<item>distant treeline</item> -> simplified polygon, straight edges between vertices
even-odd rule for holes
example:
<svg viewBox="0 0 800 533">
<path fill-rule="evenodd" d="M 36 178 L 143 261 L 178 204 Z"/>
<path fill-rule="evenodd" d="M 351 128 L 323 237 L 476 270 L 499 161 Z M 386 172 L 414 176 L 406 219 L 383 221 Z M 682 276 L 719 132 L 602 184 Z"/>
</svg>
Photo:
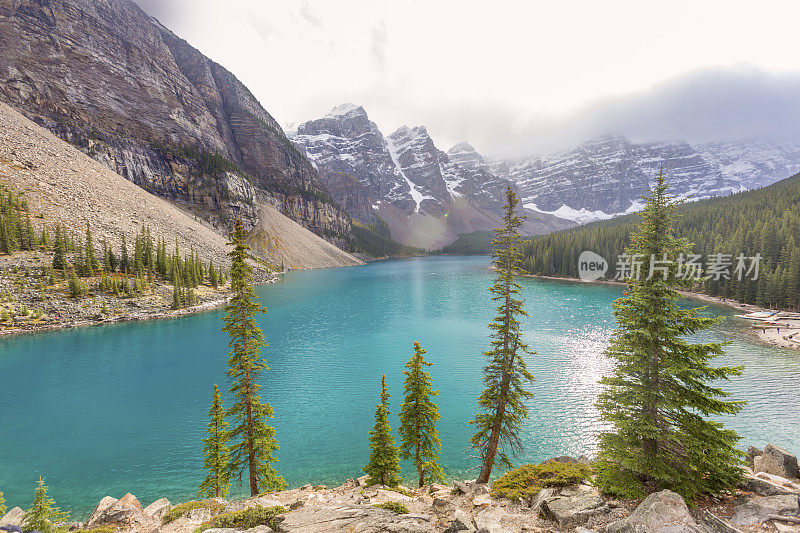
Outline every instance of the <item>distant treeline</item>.
<svg viewBox="0 0 800 533">
<path fill-rule="evenodd" d="M 352 235 L 348 246 L 351 252 L 358 252 L 366 254 L 373 257 L 404 256 L 422 255 L 426 252 L 421 249 L 404 245 L 392 239 L 388 225 L 382 219 L 378 218 L 378 221 L 372 225 L 365 224 L 355 219 L 352 222 Z"/>
<path fill-rule="evenodd" d="M 710 296 L 719 296 L 759 306 L 792 309 L 800 308 L 800 174 L 761 189 L 685 204 L 678 209 L 679 217 L 675 225 L 676 235 L 688 239 L 695 254 L 701 255 L 704 271 L 711 257 L 720 253 L 731 259 L 730 279 L 707 279 L 696 286 Z M 577 277 L 578 257 L 583 250 L 590 250 L 604 257 L 610 265 L 605 278 L 614 278 L 616 260 L 629 244 L 629 237 L 641 218 L 636 214 L 532 238 L 524 243 L 524 270 L 532 274 L 565 277 Z M 749 257 L 761 254 L 757 281 L 752 280 L 752 273 L 738 280 L 734 273 L 739 253 Z"/>
</svg>

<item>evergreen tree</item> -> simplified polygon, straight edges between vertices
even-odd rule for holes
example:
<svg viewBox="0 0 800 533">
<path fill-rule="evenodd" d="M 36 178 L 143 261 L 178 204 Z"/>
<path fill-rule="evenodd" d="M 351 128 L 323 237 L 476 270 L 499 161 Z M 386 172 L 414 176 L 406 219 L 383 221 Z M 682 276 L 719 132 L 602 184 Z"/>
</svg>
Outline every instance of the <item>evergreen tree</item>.
<svg viewBox="0 0 800 533">
<path fill-rule="evenodd" d="M 627 278 L 627 292 L 614 305 L 614 315 L 618 324 L 606 353 L 617 363 L 613 374 L 600 380 L 604 387 L 597 404 L 603 418 L 612 425 L 612 430 L 601 435 L 598 459 L 598 482 L 605 491 L 637 497 L 654 490 L 671 489 L 688 499 L 734 486 L 740 478 L 740 453 L 734 447 L 739 438 L 735 432 L 705 417 L 738 413 L 744 404 L 721 399 L 729 395 L 709 382 L 740 374 L 740 368 L 712 367 L 708 361 L 724 352 L 720 343 L 688 343 L 685 337 L 709 327 L 719 320 L 700 316 L 701 309 L 683 309 L 678 304 L 681 295 L 676 291 L 689 283 L 678 275 L 677 258 L 689 249 L 688 240 L 675 237 L 674 226 L 676 201 L 667 192 L 668 187 L 662 170 L 641 214 L 641 222 L 627 253 L 645 256 L 640 276 Z M 649 261 L 652 256 L 663 262 L 660 266 Z"/>
<path fill-rule="evenodd" d="M 219 284 L 218 281 L 216 269 L 215 270 L 212 259 L 209 264 L 209 282 L 211 286 L 215 289 L 217 289 Z"/>
<path fill-rule="evenodd" d="M 424 371 L 425 367 L 432 366 L 432 363 L 424 361 L 423 354 L 428 353 L 415 341 L 414 348 L 415 353 L 406 365 L 404 389 L 405 398 L 399 415 L 401 423 L 398 432 L 401 438 L 400 457 L 405 460 L 412 459 L 417 470 L 419 488 L 427 482 L 443 481 L 445 476 L 441 467 L 438 463 L 438 455 L 441 445 L 435 423 L 440 419 L 438 408 L 431 400 L 431 396 L 438 396 L 438 391 L 432 390 L 432 380 L 430 374 Z"/>
<path fill-rule="evenodd" d="M 485 388 L 478 399 L 480 411 L 470 423 L 476 425 L 477 431 L 470 439 L 471 446 L 481 461 L 481 470 L 476 482 L 487 483 L 495 463 L 510 467 L 509 453 L 513 454 L 521 451 L 523 447 L 519 434 L 523 420 L 527 418 L 528 409 L 524 402 L 533 396 L 524 386 L 533 379 L 522 357 L 522 353 L 532 353 L 521 337 L 519 317 L 528 316 L 523 307 L 523 299 L 519 297 L 520 287 L 514 276 L 521 268 L 520 237 L 518 229 L 524 220 L 516 214 L 517 198 L 512 189 L 507 187 L 504 209 L 504 226 L 495 230 L 493 262 L 496 272 L 494 283 L 490 289 L 493 301 L 500 302 L 497 316 L 489 325 L 492 335 L 491 349 L 483 354 L 489 360 L 483 371 Z"/>
<path fill-rule="evenodd" d="M 57 223 L 55 231 L 54 256 L 52 265 L 54 270 L 61 270 L 67 267 L 66 256 L 66 246 L 64 230 L 60 223 Z"/>
<path fill-rule="evenodd" d="M 274 427 L 268 426 L 268 420 L 273 418 L 273 407 L 268 403 L 263 403 L 259 394 L 258 379 L 263 370 L 268 370 L 265 360 L 261 357 L 261 349 L 267 345 L 262 331 L 256 320 L 256 314 L 266 311 L 256 300 L 252 284 L 252 269 L 247 261 L 249 247 L 245 242 L 246 234 L 241 221 L 237 219 L 230 243 L 234 248 L 227 254 L 231 259 L 232 292 L 233 296 L 226 307 L 225 326 L 222 330 L 229 335 L 230 355 L 228 361 L 228 376 L 231 381 L 231 390 L 236 402 L 226 413 L 236 421 L 229 434 L 232 440 L 230 470 L 241 477 L 244 470 L 248 470 L 251 496 L 255 496 L 262 490 L 279 490 L 286 486 L 286 482 L 276 471 L 273 466 L 277 459 L 274 454 L 279 448 Z"/>
<path fill-rule="evenodd" d="M 85 250 L 84 259 L 85 263 L 84 270 L 86 276 L 92 276 L 95 270 L 99 269 L 100 265 L 95 256 L 95 252 L 92 235 L 88 220 L 86 223 L 85 244 Z"/>
<path fill-rule="evenodd" d="M 123 231 L 122 235 L 120 263 L 120 272 L 125 273 L 129 273 L 131 269 L 130 258 L 129 260 L 128 250 L 126 242 L 126 236 Z"/>
<path fill-rule="evenodd" d="M 230 483 L 230 472 L 229 468 L 230 456 L 230 450 L 228 446 L 228 424 L 225 420 L 225 414 L 219 387 L 215 384 L 211 407 L 209 411 L 209 421 L 207 429 L 208 437 L 203 440 L 205 453 L 204 466 L 207 476 L 198 489 L 198 497 L 225 497 L 229 491 Z"/>
<path fill-rule="evenodd" d="M 0 252 L 7 254 L 11 254 L 13 250 L 8 221 L 8 218 L 0 215 Z"/>
<path fill-rule="evenodd" d="M 42 248 L 46 250 L 50 248 L 51 243 L 50 241 L 50 237 L 45 224 L 42 224 L 42 228 L 41 235 L 39 242 Z"/>
<path fill-rule="evenodd" d="M 181 285 L 181 281 L 179 276 L 173 280 L 173 294 L 172 309 L 179 309 L 183 307 L 183 302 Z"/>
<path fill-rule="evenodd" d="M 35 491 L 35 496 L 31 506 L 26 512 L 24 518 L 22 526 L 24 531 L 38 531 L 44 533 L 49 533 L 55 530 L 55 525 L 63 522 L 69 517 L 69 513 L 63 512 L 57 507 L 55 507 L 55 501 L 47 495 L 48 487 L 44 484 L 44 479 L 40 477 L 38 481 L 38 485 Z"/>
<path fill-rule="evenodd" d="M 369 434 L 369 440 L 371 451 L 369 463 L 363 469 L 368 475 L 368 485 L 379 484 L 392 487 L 396 486 L 403 480 L 399 475 L 400 470 L 398 449 L 395 445 L 395 441 L 391 433 L 391 428 L 389 422 L 389 405 L 388 401 L 390 394 L 388 393 L 384 374 L 381 381 L 381 387 L 380 402 L 376 408 L 375 417 L 375 424 Z"/>
</svg>

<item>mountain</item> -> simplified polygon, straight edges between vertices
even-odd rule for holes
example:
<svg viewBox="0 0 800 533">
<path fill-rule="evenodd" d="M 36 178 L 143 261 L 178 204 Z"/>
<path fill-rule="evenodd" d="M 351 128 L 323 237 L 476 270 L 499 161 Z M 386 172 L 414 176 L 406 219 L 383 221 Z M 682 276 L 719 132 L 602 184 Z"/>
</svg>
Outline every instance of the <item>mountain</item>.
<svg viewBox="0 0 800 533">
<path fill-rule="evenodd" d="M 687 239 L 692 245 L 693 253 L 698 254 L 697 263 L 707 278 L 697 282 L 695 288 L 713 296 L 719 296 L 762 307 L 792 309 L 800 309 L 800 173 L 763 188 L 679 205 L 675 225 L 676 235 Z M 604 278 L 613 279 L 616 274 L 618 256 L 624 252 L 641 219 L 639 215 L 632 214 L 534 238 L 523 247 L 523 268 L 532 274 L 565 277 L 578 277 L 578 257 L 584 251 L 592 251 L 605 259 L 609 267 Z M 709 266 L 721 267 L 718 274 L 709 271 Z M 737 274 L 739 265 L 745 268 Z"/>
<path fill-rule="evenodd" d="M 238 216 L 250 228 L 255 227 L 266 206 L 271 206 L 303 226 L 339 245 L 346 245 L 350 235 L 350 218 L 331 198 L 312 165 L 287 138 L 277 122 L 235 76 L 165 28 L 129 0 L 0 0 L 0 99 L 142 188 L 172 201 L 224 230 Z"/>
<path fill-rule="evenodd" d="M 198 220 L 171 203 L 140 188 L 73 146 L 32 122 L 5 104 L 0 105 L 0 185 L 22 194 L 34 212 L 42 215 L 35 222 L 47 225 L 50 232 L 57 222 L 80 235 L 89 221 L 97 245 L 104 240 L 117 246 L 124 231 L 130 240 L 145 225 L 151 229 L 155 238 L 165 238 L 170 244 L 174 241 L 184 250 L 194 249 L 206 261 L 212 258 L 217 265 L 228 264 L 228 239 L 208 224 Z M 273 264 L 296 268 L 339 266 L 357 264 L 357 260 L 280 213 L 272 206 L 264 205 L 257 225 L 249 237 L 251 244 L 256 245 L 268 235 L 268 246 L 262 246 L 265 259 Z"/>
<path fill-rule="evenodd" d="M 461 144 L 446 152 L 438 149 L 424 127 L 402 127 L 385 137 L 363 108 L 349 103 L 335 108 L 324 117 L 300 124 L 290 137 L 312 162 L 336 202 L 343 206 L 352 217 L 377 227 L 386 226 L 394 239 L 405 244 L 427 248 L 437 247 L 453 241 L 459 234 L 492 229 L 499 225 L 506 187 L 514 183 L 491 173 L 481 157 L 470 145 Z M 528 234 L 541 233 L 567 227 L 569 223 L 546 214 L 532 212 L 523 229 Z"/>
<path fill-rule="evenodd" d="M 685 142 L 633 143 L 620 136 L 604 136 L 584 143 L 574 149 L 550 155 L 511 162 L 494 162 L 489 167 L 499 175 L 516 182 L 526 207 L 582 223 L 637 211 L 641 206 L 640 199 L 646 192 L 662 164 L 676 195 L 697 200 L 762 187 L 800 170 L 800 144 L 774 143 L 763 141 L 744 141 L 691 145 Z"/>
</svg>

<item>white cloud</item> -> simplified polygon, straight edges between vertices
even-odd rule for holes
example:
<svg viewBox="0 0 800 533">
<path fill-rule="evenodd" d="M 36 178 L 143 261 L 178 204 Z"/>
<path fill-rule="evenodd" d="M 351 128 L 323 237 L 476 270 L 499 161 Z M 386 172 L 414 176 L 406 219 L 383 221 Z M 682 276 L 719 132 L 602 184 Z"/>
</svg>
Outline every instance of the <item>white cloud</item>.
<svg viewBox="0 0 800 533">
<path fill-rule="evenodd" d="M 351 101 L 364 105 L 374 120 L 387 132 L 404 123 L 425 125 L 443 148 L 464 138 L 489 151 L 576 119 L 598 103 L 653 89 L 657 84 L 703 68 L 748 64 L 776 73 L 798 69 L 795 25 L 800 16 L 800 2 L 762 1 L 757 8 L 750 2 L 675 0 L 668 5 L 637 0 L 566 2 L 457 1 L 321 0 L 138 0 L 169 27 L 241 78 L 279 122 L 298 122 L 321 116 L 337 104 Z"/>
</svg>

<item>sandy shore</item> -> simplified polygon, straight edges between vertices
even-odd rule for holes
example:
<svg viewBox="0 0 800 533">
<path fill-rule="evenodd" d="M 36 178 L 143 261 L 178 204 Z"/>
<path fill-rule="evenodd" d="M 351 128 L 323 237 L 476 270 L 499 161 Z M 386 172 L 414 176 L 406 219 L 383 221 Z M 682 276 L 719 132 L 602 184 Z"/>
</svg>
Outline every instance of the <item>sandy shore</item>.
<svg viewBox="0 0 800 533">
<path fill-rule="evenodd" d="M 780 318 L 775 320 L 781 325 L 760 326 L 750 328 L 752 336 L 769 345 L 800 350 L 800 318 Z M 764 309 L 754 305 L 744 304 L 735 300 L 711 296 L 701 293 L 690 291 L 679 291 L 682 296 L 707 303 L 729 307 L 746 313 L 759 312 L 772 312 L 773 310 Z M 620 286 L 626 286 L 623 282 L 612 280 L 599 280 L 586 282 L 573 278 L 524 274 L 520 274 L 525 277 L 574 283 L 583 283 L 604 284 Z"/>
</svg>

